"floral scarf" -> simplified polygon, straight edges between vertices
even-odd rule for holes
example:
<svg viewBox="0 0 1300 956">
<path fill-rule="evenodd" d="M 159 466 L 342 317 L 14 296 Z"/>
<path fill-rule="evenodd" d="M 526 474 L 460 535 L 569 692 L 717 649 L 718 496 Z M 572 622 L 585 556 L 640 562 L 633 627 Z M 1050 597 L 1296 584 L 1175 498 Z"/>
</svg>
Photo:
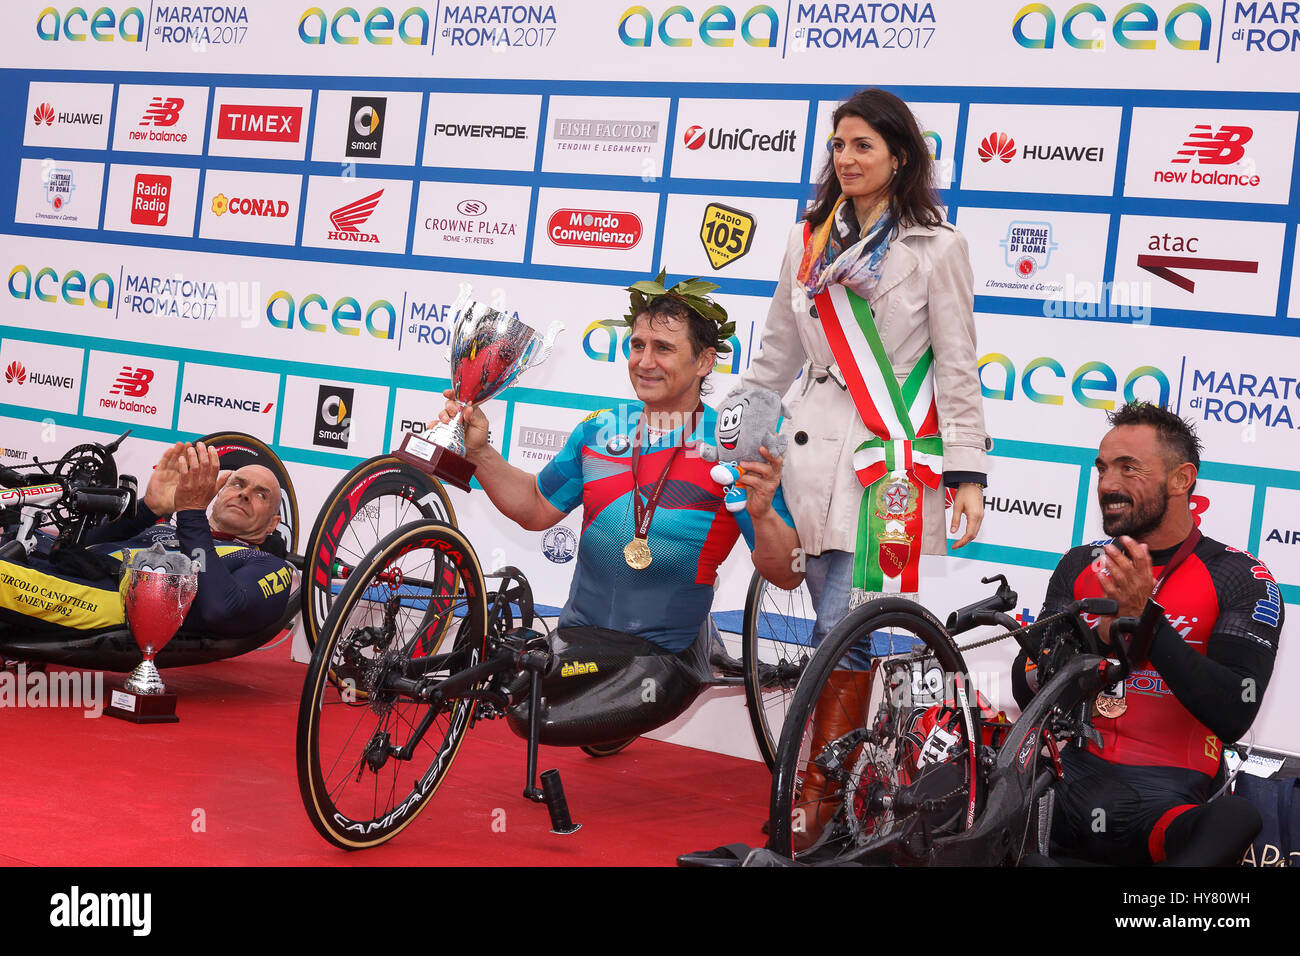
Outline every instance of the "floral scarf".
<svg viewBox="0 0 1300 956">
<path fill-rule="evenodd" d="M 894 228 L 894 221 L 887 202 L 883 200 L 872 209 L 867 229 L 859 230 L 853 206 L 841 196 L 827 219 L 813 231 L 801 262 L 797 278 L 811 300 L 833 282 L 842 284 L 867 300 L 879 281 Z"/>
</svg>

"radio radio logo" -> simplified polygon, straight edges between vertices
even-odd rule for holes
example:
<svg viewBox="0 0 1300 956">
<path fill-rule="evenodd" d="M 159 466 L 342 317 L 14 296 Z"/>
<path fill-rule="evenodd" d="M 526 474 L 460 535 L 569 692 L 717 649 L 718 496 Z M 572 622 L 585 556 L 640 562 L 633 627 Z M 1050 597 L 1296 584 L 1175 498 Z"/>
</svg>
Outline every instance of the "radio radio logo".
<svg viewBox="0 0 1300 956">
<path fill-rule="evenodd" d="M 747 254 L 752 246 L 757 219 L 751 214 L 719 203 L 710 203 L 705 207 L 699 235 L 713 270 L 718 270 Z"/>
<path fill-rule="evenodd" d="M 130 222 L 137 225 L 164 227 L 167 223 L 172 187 L 172 177 L 168 175 L 159 175 L 140 173 L 135 176 L 133 187 Z"/>
</svg>

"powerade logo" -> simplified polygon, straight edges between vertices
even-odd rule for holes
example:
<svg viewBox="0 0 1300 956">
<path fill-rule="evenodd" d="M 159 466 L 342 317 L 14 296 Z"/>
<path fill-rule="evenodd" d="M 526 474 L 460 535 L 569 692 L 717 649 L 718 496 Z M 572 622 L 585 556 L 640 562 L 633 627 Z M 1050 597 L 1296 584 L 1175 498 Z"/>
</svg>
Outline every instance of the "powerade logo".
<svg viewBox="0 0 1300 956">
<path fill-rule="evenodd" d="M 273 294 L 266 303 L 265 313 L 269 326 L 278 329 L 289 330 L 297 326 L 308 332 L 325 333 L 330 330 L 342 335 L 359 336 L 363 327 L 369 336 L 379 339 L 392 339 L 397 325 L 397 313 L 391 302 L 381 299 L 374 301 L 363 310 L 358 300 L 350 296 L 342 296 L 331 304 L 319 293 L 309 293 L 298 300 L 288 291 L 282 290 Z"/>
<path fill-rule="evenodd" d="M 772 6 L 760 4 L 752 7 L 740 17 L 729 7 L 721 5 L 710 6 L 699 16 L 686 6 L 673 5 L 657 15 L 645 6 L 636 5 L 625 10 L 619 19 L 618 36 L 624 44 L 631 47 L 652 47 L 656 42 L 667 47 L 692 47 L 697 39 L 706 47 L 736 47 L 737 31 L 743 44 L 758 48 L 773 48 L 777 46 L 780 34 L 779 16 Z"/>
<path fill-rule="evenodd" d="M 79 306 L 85 305 L 88 299 L 92 306 L 107 309 L 113 306 L 115 289 L 113 279 L 106 273 L 98 273 L 88 280 L 82 271 L 72 269 L 61 277 L 54 269 L 47 267 L 39 268 L 34 272 L 22 263 L 13 267 L 8 278 L 8 289 L 13 298 L 24 301 L 34 298 L 40 302 L 53 303 L 60 299 L 68 305 Z"/>
<path fill-rule="evenodd" d="M 1118 376 L 1112 367 L 1100 361 L 1090 361 L 1082 364 L 1071 374 L 1067 374 L 1064 366 L 1053 357 L 1037 357 L 1028 362 L 1019 374 L 1012 360 L 1003 353 L 989 353 L 979 358 L 978 369 L 982 395 L 986 399 L 1009 401 L 1015 400 L 1017 382 L 1024 396 L 1034 403 L 1060 406 L 1064 404 L 1065 394 L 1052 390 L 1054 384 L 1060 387 L 1067 379 L 1070 383 L 1069 393 L 1076 403 L 1086 408 L 1106 410 L 1115 409 L 1120 388 Z M 1167 406 L 1170 394 L 1170 383 L 1166 373 L 1153 366 L 1138 366 L 1125 377 L 1122 388 L 1123 402 L 1130 402 L 1139 399 Z M 1138 382 L 1149 378 L 1158 388 L 1158 397 L 1150 395 L 1150 388 L 1142 388 L 1143 394 L 1138 394 Z"/>
<path fill-rule="evenodd" d="M 413 46 L 424 46 L 428 44 L 430 29 L 429 15 L 423 8 L 412 6 L 397 16 L 388 7 L 376 7 L 369 11 L 363 20 L 356 8 L 345 6 L 330 14 L 320 7 L 309 7 L 300 17 L 298 32 L 301 42 L 311 45 L 321 45 L 331 42 L 341 45 L 358 45 L 363 37 L 369 45 L 393 45 L 395 35 L 401 43 Z"/>
<path fill-rule="evenodd" d="M 583 335 L 582 343 L 583 351 L 590 360 L 601 362 L 615 362 L 620 352 L 624 360 L 630 361 L 630 339 L 632 331 L 621 319 L 608 320 L 597 320 L 588 325 Z M 740 340 L 735 334 L 728 339 L 732 351 L 715 364 L 714 371 L 723 374 L 740 374 L 748 367 L 747 363 L 742 365 L 742 346 Z"/>
<path fill-rule="evenodd" d="M 1069 6 L 1059 24 L 1054 8 L 1044 3 L 1031 3 L 1021 8 L 1015 15 L 1011 30 L 1013 38 L 1022 47 L 1028 49 L 1054 49 L 1058 35 L 1071 48 L 1095 52 L 1105 49 L 1107 29 L 1117 45 L 1125 50 L 1154 50 L 1161 35 L 1169 46 L 1181 51 L 1205 51 L 1209 49 L 1212 29 L 1210 13 L 1200 3 L 1183 3 L 1172 8 L 1162 21 L 1150 4 L 1132 3 L 1125 5 L 1112 17 L 1097 3 L 1080 3 Z"/>
<path fill-rule="evenodd" d="M 51 42 L 63 40 L 78 42 L 89 40 L 100 42 L 112 42 L 118 39 L 128 42 L 141 42 L 145 32 L 145 20 L 143 12 L 137 7 L 128 7 L 119 13 L 107 7 L 101 7 L 90 13 L 80 6 L 73 6 L 63 13 L 51 6 L 43 9 L 38 15 L 35 27 L 38 39 Z"/>
</svg>

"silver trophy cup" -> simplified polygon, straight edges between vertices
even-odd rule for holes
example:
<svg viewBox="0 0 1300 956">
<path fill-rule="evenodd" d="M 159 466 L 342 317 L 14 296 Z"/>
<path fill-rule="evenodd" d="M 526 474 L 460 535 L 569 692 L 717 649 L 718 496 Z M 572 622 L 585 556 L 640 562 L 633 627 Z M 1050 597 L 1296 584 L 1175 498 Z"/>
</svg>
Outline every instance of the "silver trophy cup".
<svg viewBox="0 0 1300 956">
<path fill-rule="evenodd" d="M 178 631 L 197 592 L 198 576 L 192 560 L 185 555 L 167 551 L 156 542 L 150 549 L 136 553 L 121 572 L 119 591 L 129 627 L 143 654 L 143 659 L 123 685 L 126 690 L 139 695 L 160 695 L 165 693 L 165 687 L 153 659 Z"/>
<path fill-rule="evenodd" d="M 522 372 L 545 361 L 551 352 L 556 336 L 565 328 L 561 322 L 552 322 L 544 337 L 516 318 L 473 299 L 469 286 L 462 286 L 463 291 L 453 308 L 457 311 L 449 357 L 452 375 L 452 395 L 462 406 L 450 423 L 440 424 L 431 431 L 429 440 L 461 457 L 465 454 L 463 406 L 480 404 L 499 393 L 515 381 Z"/>
</svg>

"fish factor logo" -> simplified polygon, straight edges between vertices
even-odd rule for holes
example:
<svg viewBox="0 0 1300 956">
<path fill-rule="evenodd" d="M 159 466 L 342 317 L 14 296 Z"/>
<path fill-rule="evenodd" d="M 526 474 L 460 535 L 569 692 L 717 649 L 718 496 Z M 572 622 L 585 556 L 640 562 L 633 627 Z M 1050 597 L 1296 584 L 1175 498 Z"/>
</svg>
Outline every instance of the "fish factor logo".
<svg viewBox="0 0 1300 956">
<path fill-rule="evenodd" d="M 377 159 L 381 157 L 387 97 L 352 97 L 346 141 L 345 153 L 347 157 Z"/>
<path fill-rule="evenodd" d="M 705 207 L 699 235 L 713 270 L 718 270 L 744 256 L 752 247 L 757 221 L 752 214 L 720 203 L 712 202 Z"/>
<path fill-rule="evenodd" d="M 345 449 L 349 447 L 353 414 L 354 389 L 332 385 L 320 385 L 319 390 L 313 443 L 319 446 Z"/>
<path fill-rule="evenodd" d="M 656 121 L 618 121 L 586 119 L 556 118 L 552 126 L 552 138 L 558 150 L 589 152 L 651 153 L 660 137 L 660 123 Z"/>
</svg>

